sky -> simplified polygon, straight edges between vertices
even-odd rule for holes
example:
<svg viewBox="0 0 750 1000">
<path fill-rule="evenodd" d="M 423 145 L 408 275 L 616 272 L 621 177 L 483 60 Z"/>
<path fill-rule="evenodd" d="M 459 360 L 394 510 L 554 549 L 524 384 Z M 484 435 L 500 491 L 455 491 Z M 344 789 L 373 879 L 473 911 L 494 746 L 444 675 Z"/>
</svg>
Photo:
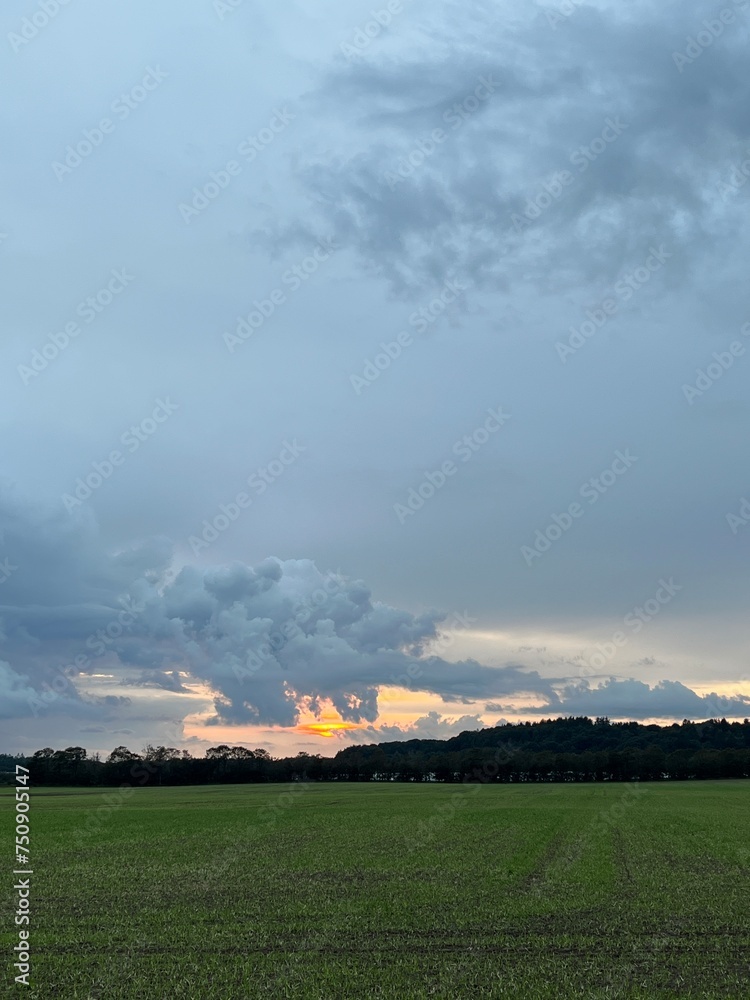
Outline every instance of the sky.
<svg viewBox="0 0 750 1000">
<path fill-rule="evenodd" d="M 331 753 L 353 743 L 450 735 L 502 722 L 581 714 L 653 722 L 750 717 L 747 623 L 750 492 L 745 451 L 750 419 L 750 305 L 747 298 L 750 84 L 746 66 L 750 2 L 553 0 L 356 0 L 168 0 L 146 3 L 47 0 L 45 4 L 6 3 L 0 12 L 3 81 L 0 222 L 3 386 L 0 488 L 0 749 L 15 753 L 76 744 L 106 755 L 114 747 L 165 743 L 199 754 L 219 742 L 266 747 L 272 754 Z"/>
</svg>

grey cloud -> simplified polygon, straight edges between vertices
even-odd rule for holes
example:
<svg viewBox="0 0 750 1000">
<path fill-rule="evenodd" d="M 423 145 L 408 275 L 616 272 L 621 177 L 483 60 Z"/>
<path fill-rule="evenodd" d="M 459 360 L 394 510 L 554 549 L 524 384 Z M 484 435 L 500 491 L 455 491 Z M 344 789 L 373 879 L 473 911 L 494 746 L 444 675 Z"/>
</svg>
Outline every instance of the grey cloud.
<svg viewBox="0 0 750 1000">
<path fill-rule="evenodd" d="M 137 677 L 129 677 L 124 679 L 123 683 L 129 686 L 148 688 L 161 688 L 165 690 L 181 693 L 185 693 L 189 690 L 183 683 L 177 671 L 166 672 L 166 671 L 153 670 L 148 672 L 143 672 Z"/>
<path fill-rule="evenodd" d="M 186 692 L 178 668 L 207 683 L 215 693 L 216 722 L 291 726 L 298 721 L 301 704 L 319 705 L 328 698 L 346 721 L 375 721 L 378 716 L 378 693 L 381 687 L 409 683 L 414 689 L 435 693 L 447 700 L 466 700 L 521 691 L 551 692 L 550 682 L 516 667 L 490 669 L 472 660 L 453 664 L 435 656 L 420 658 L 427 644 L 438 637 L 441 613 L 415 615 L 373 601 L 366 585 L 335 574 L 323 575 L 310 560 L 265 560 L 254 568 L 239 563 L 217 568 L 184 567 L 175 578 L 167 573 L 165 540 L 134 545 L 111 556 L 102 549 L 93 521 L 72 519 L 37 507 L 24 519 L 25 507 L 7 499 L 0 506 L 5 539 L 19 560 L 19 573 L 8 581 L 2 609 L 6 654 L 14 666 L 4 665 L 5 710 L 12 715 L 29 714 L 30 700 L 58 682 L 62 688 L 44 709 L 58 715 L 77 702 L 85 712 L 103 706 L 112 710 L 130 703 L 120 696 L 82 696 L 87 675 L 107 671 L 126 686 Z M 32 574 L 46 579 L 45 603 L 26 607 L 22 599 Z M 64 655 L 67 673 L 57 669 Z"/>
<path fill-rule="evenodd" d="M 215 703 L 218 721 L 292 725 L 299 720 L 299 705 L 306 700 L 315 706 L 329 698 L 346 722 L 375 721 L 378 715 L 378 690 L 385 686 L 403 686 L 440 695 L 446 701 L 528 691 L 551 692 L 550 681 L 516 667 L 490 668 L 471 660 L 452 664 L 438 657 L 418 657 L 425 644 L 437 636 L 438 614 L 414 616 L 371 600 L 364 586 L 339 577 L 326 579 L 308 559 L 279 563 L 282 573 L 270 582 L 267 575 L 260 587 L 252 586 L 244 599 L 230 600 L 208 595 L 202 575 L 185 569 L 165 594 L 165 612 L 173 616 L 181 614 L 171 590 L 181 594 L 183 631 L 180 639 L 193 675 L 210 683 L 218 691 Z"/>
<path fill-rule="evenodd" d="M 650 686 L 643 682 L 632 679 L 624 680 L 610 679 L 594 689 L 586 681 L 566 687 L 546 705 L 532 710 L 534 714 L 609 716 L 616 719 L 670 718 L 679 719 L 701 719 L 724 716 L 742 718 L 750 717 L 750 696 L 742 695 L 728 697 L 712 693 L 702 696 L 679 682 L 664 680 Z"/>
<path fill-rule="evenodd" d="M 141 543 L 110 556 L 102 548 L 93 522 L 61 520 L 55 512 L 28 509 L 6 499 L 1 509 L 4 539 L 20 556 L 18 575 L 8 580 L 3 613 L 5 663 L 0 664 L 3 713 L 9 718 L 39 713 L 33 707 L 52 684 L 59 693 L 42 701 L 49 715 L 93 716 L 103 712 L 110 719 L 132 708 L 132 699 L 96 690 L 83 695 L 89 675 L 106 673 L 125 687 L 163 689 L 179 697 L 188 691 L 180 672 L 206 684 L 213 693 L 215 714 L 208 724 L 294 726 L 304 706 L 318 715 L 329 700 L 346 722 L 376 724 L 380 689 L 391 686 L 433 694 L 450 703 L 487 702 L 487 711 L 502 711 L 497 698 L 531 694 L 546 701 L 530 713 L 605 714 L 638 718 L 653 716 L 685 717 L 706 714 L 744 714 L 750 698 L 700 697 L 682 684 L 665 680 L 651 688 L 642 682 L 609 680 L 597 689 L 584 682 L 560 687 L 561 679 L 545 678 L 517 663 L 491 668 L 471 658 L 455 662 L 423 652 L 438 637 L 442 613 L 414 615 L 373 600 L 367 586 L 338 574 L 323 574 L 311 560 L 265 559 L 254 568 L 238 563 L 223 567 L 184 566 L 176 576 L 165 568 L 165 542 Z M 46 602 L 29 610 L 16 603 L 31 572 L 47 579 Z M 132 598 L 123 637 L 109 638 L 101 623 L 119 621 L 122 587 Z M 76 647 L 87 657 L 79 670 L 59 671 L 62 649 L 73 664 Z M 431 712 L 416 727 L 446 729 Z M 461 725 L 478 724 L 479 716 L 463 716 Z M 95 588 L 98 604 L 89 600 Z"/>
<path fill-rule="evenodd" d="M 465 715 L 458 717 L 443 716 L 435 711 L 431 711 L 407 725 L 391 725 L 371 726 L 355 730 L 344 731 L 339 735 L 342 739 L 357 743 L 384 742 L 396 740 L 427 739 L 447 739 L 463 732 L 485 728 L 486 724 L 480 715 Z"/>
<path fill-rule="evenodd" d="M 643 6 L 627 17 L 615 5 L 578 10 L 562 32 L 550 30 L 542 15 L 522 21 L 476 4 L 463 7 L 458 38 L 448 57 L 437 42 L 400 57 L 374 52 L 364 59 L 339 64 L 307 99 L 309 113 L 345 118 L 347 135 L 334 153 L 322 154 L 312 144 L 294 163 L 311 216 L 357 254 L 364 266 L 387 277 L 396 291 L 416 291 L 457 274 L 479 286 L 502 290 L 529 277 L 546 288 L 590 280 L 611 281 L 655 240 L 690 253 L 677 267 L 688 267 L 735 223 L 733 207 L 719 202 L 714 178 L 731 163 L 746 135 L 748 80 L 743 71 L 744 33 L 738 22 L 682 75 L 671 57 L 715 10 L 707 1 L 680 7 Z M 287 245 L 309 235 L 297 222 L 266 223 L 273 239 L 252 233 L 264 245 Z M 480 80 L 490 78 L 492 95 L 456 125 L 450 109 L 470 98 Z M 514 226 L 529 200 L 540 196 L 544 204 L 537 218 Z M 573 178 L 549 198 L 544 186 L 565 169 Z M 385 181 L 410 154 L 415 164 L 395 186 Z M 576 152 L 600 139 L 605 128 L 612 137 L 595 156 Z M 429 135 L 439 127 L 447 137 L 430 145 Z"/>
</svg>

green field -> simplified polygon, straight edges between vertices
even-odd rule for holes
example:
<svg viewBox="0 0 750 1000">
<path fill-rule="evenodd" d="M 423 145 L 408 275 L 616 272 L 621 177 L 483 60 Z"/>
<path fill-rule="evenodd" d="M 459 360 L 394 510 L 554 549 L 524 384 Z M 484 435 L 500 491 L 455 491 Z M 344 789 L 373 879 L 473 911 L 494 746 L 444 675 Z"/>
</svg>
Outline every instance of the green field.
<svg viewBox="0 0 750 1000">
<path fill-rule="evenodd" d="M 319 784 L 138 789 L 122 801 L 117 791 L 32 789 L 32 987 L 13 987 L 10 948 L 16 941 L 9 894 L 5 893 L 2 928 L 7 994 L 35 998 L 243 1000 L 247 998 L 546 998 L 750 998 L 750 781 L 631 785 L 612 784 L 552 785 Z M 1 789 L 0 804 L 8 873 L 12 870 L 13 789 Z"/>
</svg>

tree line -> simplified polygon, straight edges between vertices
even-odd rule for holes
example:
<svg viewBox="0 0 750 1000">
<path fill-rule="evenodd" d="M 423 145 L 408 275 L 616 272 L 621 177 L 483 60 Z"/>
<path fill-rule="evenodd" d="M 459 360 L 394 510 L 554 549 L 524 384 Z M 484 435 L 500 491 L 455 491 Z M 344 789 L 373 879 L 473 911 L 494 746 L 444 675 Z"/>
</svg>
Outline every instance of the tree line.
<svg viewBox="0 0 750 1000">
<path fill-rule="evenodd" d="M 511 724 L 463 733 L 448 740 L 418 739 L 348 747 L 329 758 L 303 752 L 292 757 L 274 758 L 266 749 L 222 744 L 208 749 L 202 758 L 172 747 L 148 745 L 139 753 L 119 745 L 103 760 L 77 745 L 57 750 L 47 747 L 29 755 L 0 755 L 0 779 L 10 784 L 16 763 L 29 767 L 32 784 L 75 786 L 174 785 L 308 781 L 571 782 L 750 778 L 750 720 L 729 723 L 726 719 L 693 722 L 688 720 L 665 727 L 628 722 L 611 722 L 606 718 L 573 717 Z"/>
</svg>

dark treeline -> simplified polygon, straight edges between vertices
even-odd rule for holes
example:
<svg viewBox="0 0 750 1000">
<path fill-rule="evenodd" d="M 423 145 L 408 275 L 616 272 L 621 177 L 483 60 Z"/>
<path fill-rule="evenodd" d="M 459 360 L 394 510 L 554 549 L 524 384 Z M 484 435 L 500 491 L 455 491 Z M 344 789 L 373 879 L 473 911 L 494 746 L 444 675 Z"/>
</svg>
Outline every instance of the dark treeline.
<svg viewBox="0 0 750 1000">
<path fill-rule="evenodd" d="M 294 757 L 275 759 L 266 750 L 224 745 L 210 748 L 202 759 L 170 747 L 148 745 L 140 754 L 119 746 L 104 760 L 80 747 L 41 749 L 29 757 L 0 754 L 0 779 L 10 784 L 16 763 L 29 767 L 32 784 L 80 786 L 163 785 L 307 781 L 430 781 L 563 782 L 750 778 L 750 721 L 728 723 L 725 719 L 660 726 L 577 717 L 505 725 L 461 734 L 448 740 L 411 740 L 344 748 L 333 759 L 301 753 Z"/>
</svg>

